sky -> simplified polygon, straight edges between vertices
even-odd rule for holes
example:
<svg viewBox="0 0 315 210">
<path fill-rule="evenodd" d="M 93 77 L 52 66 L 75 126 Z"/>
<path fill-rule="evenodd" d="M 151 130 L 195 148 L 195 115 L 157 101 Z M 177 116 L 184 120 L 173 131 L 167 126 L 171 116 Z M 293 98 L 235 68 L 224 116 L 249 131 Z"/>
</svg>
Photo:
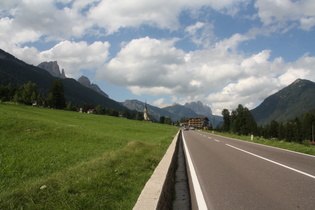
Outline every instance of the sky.
<svg viewBox="0 0 315 210">
<path fill-rule="evenodd" d="M 315 0 L 160 0 L 156 1 L 138 0 L 0 0 L 0 48 L 29 64 L 36 65 L 44 61 L 57 61 L 61 69 L 65 69 L 66 77 L 78 79 L 82 74 L 86 76 L 113 99 L 120 102 L 130 99 L 136 99 L 158 107 L 164 107 L 175 103 L 182 104 L 193 101 L 200 101 L 210 106 L 214 114 L 220 115 L 223 109 L 234 110 L 240 104 L 250 109 L 257 107 L 265 98 L 290 84 L 299 78 L 315 81 Z"/>
</svg>

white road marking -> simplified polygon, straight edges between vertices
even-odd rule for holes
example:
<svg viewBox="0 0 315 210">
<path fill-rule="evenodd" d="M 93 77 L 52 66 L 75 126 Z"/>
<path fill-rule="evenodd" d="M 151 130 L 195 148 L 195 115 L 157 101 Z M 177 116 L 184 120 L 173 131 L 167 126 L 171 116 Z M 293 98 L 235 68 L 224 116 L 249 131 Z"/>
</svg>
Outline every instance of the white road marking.
<svg viewBox="0 0 315 210">
<path fill-rule="evenodd" d="M 219 140 L 215 139 L 216 142 L 221 142 Z"/>
<path fill-rule="evenodd" d="M 238 139 L 237 139 L 223 136 L 219 136 L 226 139 L 227 139 L 241 142 L 249 144 L 254 144 L 260 146 L 267 147 L 275 149 L 284 151 L 298 154 L 310 157 L 315 158 L 315 156 L 313 155 L 303 153 L 290 150 L 277 147 L 266 145 L 258 143 L 246 141 Z M 215 133 L 214 135 L 216 135 Z"/>
<path fill-rule="evenodd" d="M 197 177 L 196 172 L 194 168 L 194 166 L 191 159 L 190 154 L 187 147 L 183 133 L 182 135 L 183 141 L 186 155 L 189 167 L 193 185 L 196 197 L 197 205 L 198 205 L 198 209 L 202 210 L 206 210 L 208 209 L 205 201 L 204 196 L 201 189 L 199 181 Z"/>
<path fill-rule="evenodd" d="M 211 139 L 211 137 L 207 137 L 210 139 Z"/>
<path fill-rule="evenodd" d="M 225 144 L 228 146 L 243 152 L 251 155 L 262 159 L 275 164 L 288 169 L 304 175 L 312 178 L 315 179 L 315 176 L 304 172 L 288 166 L 277 162 L 266 158 L 255 154 L 239 148 L 228 144 Z"/>
</svg>

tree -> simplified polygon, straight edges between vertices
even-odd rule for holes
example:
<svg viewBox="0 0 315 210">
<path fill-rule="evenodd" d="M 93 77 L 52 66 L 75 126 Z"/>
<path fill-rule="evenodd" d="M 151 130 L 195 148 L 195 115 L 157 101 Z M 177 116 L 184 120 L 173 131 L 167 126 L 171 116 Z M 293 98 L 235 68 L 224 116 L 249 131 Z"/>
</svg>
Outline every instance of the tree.
<svg viewBox="0 0 315 210">
<path fill-rule="evenodd" d="M 302 128 L 301 126 L 302 131 L 303 139 L 312 140 L 312 131 L 314 130 L 315 122 L 315 115 L 310 112 L 309 112 L 305 114 L 304 114 L 302 118 Z M 313 130 L 312 128 L 313 125 Z"/>
<path fill-rule="evenodd" d="M 70 102 L 69 101 L 66 105 L 66 110 L 71 111 L 77 111 L 77 107 Z"/>
<path fill-rule="evenodd" d="M 20 90 L 17 90 L 14 97 L 14 101 L 20 103 L 22 103 L 28 105 L 32 105 L 36 100 L 37 102 L 37 95 L 36 84 L 31 82 L 29 82 L 25 84 L 21 86 L 22 87 L 18 89 Z"/>
<path fill-rule="evenodd" d="M 257 132 L 257 125 L 255 120 L 250 111 L 245 106 L 245 108 L 240 104 L 239 104 L 237 109 L 232 111 L 230 118 L 230 130 L 234 133 L 236 133 L 240 135 L 249 135 L 249 134 Z M 229 110 L 223 110 L 222 113 L 223 114 L 225 115 L 227 121 L 228 116 L 227 111 Z"/>
<path fill-rule="evenodd" d="M 119 116 L 119 112 L 116 110 L 111 110 L 109 114 L 110 116 L 114 116 L 118 117 Z"/>
<path fill-rule="evenodd" d="M 52 84 L 50 89 L 47 101 L 49 106 L 50 106 L 53 108 L 60 109 L 64 109 L 66 106 L 64 92 L 64 87 L 61 81 L 59 80 L 55 80 Z"/>
<path fill-rule="evenodd" d="M 188 120 L 189 119 L 185 117 L 181 117 L 180 120 L 180 122 L 187 122 Z"/>
<path fill-rule="evenodd" d="M 7 85 L 9 86 L 0 86 L 0 101 L 9 101 L 13 100 L 14 96 L 16 90 L 10 85 L 12 84 Z"/>
<path fill-rule="evenodd" d="M 137 112 L 135 119 L 138 120 L 142 121 L 143 119 L 144 121 L 143 112 Z"/>
<path fill-rule="evenodd" d="M 172 125 L 172 121 L 171 118 L 167 117 L 165 117 L 165 121 L 164 124 L 167 124 Z"/>
<path fill-rule="evenodd" d="M 165 116 L 160 116 L 160 123 L 163 124 L 165 123 Z"/>
<path fill-rule="evenodd" d="M 279 124 L 276 120 L 272 120 L 269 127 L 269 131 L 268 134 L 269 132 L 269 137 L 274 138 L 278 138 L 279 134 Z"/>
<path fill-rule="evenodd" d="M 101 105 L 97 105 L 95 108 L 96 114 L 100 114 L 100 115 L 104 114 L 104 110 Z"/>
<path fill-rule="evenodd" d="M 131 116 L 130 112 L 126 109 L 127 110 L 124 110 L 123 114 L 122 114 L 124 118 L 130 119 L 131 117 Z"/>
<path fill-rule="evenodd" d="M 229 110 L 227 109 L 223 109 L 222 113 L 223 117 L 223 126 L 222 128 L 223 132 L 229 132 L 230 130 L 231 119 Z"/>
</svg>

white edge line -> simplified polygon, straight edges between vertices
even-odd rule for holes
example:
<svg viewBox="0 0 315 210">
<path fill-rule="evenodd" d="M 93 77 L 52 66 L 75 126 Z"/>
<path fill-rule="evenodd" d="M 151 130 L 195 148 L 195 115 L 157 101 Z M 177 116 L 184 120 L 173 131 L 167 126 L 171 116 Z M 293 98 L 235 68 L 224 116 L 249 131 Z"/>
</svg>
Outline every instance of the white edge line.
<svg viewBox="0 0 315 210">
<path fill-rule="evenodd" d="M 190 154 L 189 152 L 186 144 L 184 135 L 182 134 L 183 141 L 186 155 L 190 171 L 191 176 L 194 189 L 196 197 L 198 208 L 201 210 L 208 209 L 205 201 L 204 196 L 201 189 L 199 181 L 197 177 L 196 172 L 194 168 L 194 166 L 191 159 Z"/>
<path fill-rule="evenodd" d="M 304 153 L 291 150 L 278 147 L 267 145 L 259 143 L 247 141 L 234 138 L 223 136 L 215 134 L 211 134 L 214 135 L 224 138 L 228 139 L 242 142 L 246 143 L 253 144 L 257 145 L 271 148 L 280 150 L 289 152 L 302 155 L 310 157 L 315 158 L 315 156 L 313 155 L 308 154 Z"/>
<path fill-rule="evenodd" d="M 312 178 L 315 179 L 315 176 L 312 175 L 296 169 L 280 163 L 274 161 L 261 156 L 255 154 L 239 148 L 228 144 L 225 144 L 228 146 L 243 152 L 251 155 L 262 159 L 275 164 L 288 169 L 304 175 Z"/>
</svg>

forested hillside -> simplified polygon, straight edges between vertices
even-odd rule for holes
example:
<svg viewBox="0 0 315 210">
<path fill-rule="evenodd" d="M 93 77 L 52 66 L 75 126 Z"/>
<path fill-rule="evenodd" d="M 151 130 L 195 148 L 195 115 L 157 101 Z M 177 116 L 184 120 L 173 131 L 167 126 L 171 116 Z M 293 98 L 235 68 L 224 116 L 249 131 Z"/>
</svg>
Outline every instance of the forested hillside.
<svg viewBox="0 0 315 210">
<path fill-rule="evenodd" d="M 273 120 L 285 122 L 310 110 L 315 108 L 315 83 L 307 80 L 298 79 L 290 85 L 265 99 L 262 104 L 257 107 L 251 111 L 258 125 L 262 125 L 270 123 Z"/>
<path fill-rule="evenodd" d="M 118 111 L 123 111 L 127 108 L 115 101 L 109 98 L 103 96 L 93 90 L 82 85 L 80 83 L 73 79 L 68 78 L 64 79 L 54 77 L 46 71 L 42 69 L 26 63 L 20 60 L 0 49 L 0 85 L 5 86 L 10 85 L 15 88 L 19 88 L 23 85 L 29 82 L 35 83 L 37 87 L 38 92 L 44 96 L 44 97 L 48 97 L 49 88 L 55 80 L 61 80 L 64 87 L 64 92 L 67 103 L 68 102 L 79 105 L 84 104 L 91 104 L 95 106 L 100 105 L 107 108 L 114 109 Z"/>
</svg>

